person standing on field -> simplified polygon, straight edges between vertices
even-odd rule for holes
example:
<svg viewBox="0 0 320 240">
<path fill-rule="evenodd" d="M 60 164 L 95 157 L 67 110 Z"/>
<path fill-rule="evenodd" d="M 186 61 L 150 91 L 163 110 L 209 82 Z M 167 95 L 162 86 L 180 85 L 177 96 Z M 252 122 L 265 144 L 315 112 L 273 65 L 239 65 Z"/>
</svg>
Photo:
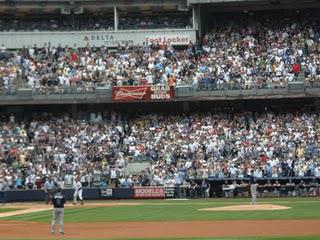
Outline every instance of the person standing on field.
<svg viewBox="0 0 320 240">
<path fill-rule="evenodd" d="M 53 182 L 51 177 L 48 177 L 48 178 L 44 185 L 45 197 L 46 204 L 48 205 L 49 203 L 52 199 L 53 192 L 54 188 L 54 182 Z"/>
<path fill-rule="evenodd" d="M 82 184 L 79 179 L 80 178 L 77 178 L 74 184 L 74 191 L 75 189 L 74 195 L 74 199 L 73 204 L 76 205 L 77 203 L 77 199 L 79 196 L 80 202 L 81 200 L 81 205 L 83 205 L 83 197 L 82 195 L 83 191 Z"/>
<path fill-rule="evenodd" d="M 256 179 L 254 175 L 254 170 L 251 170 L 251 173 L 249 181 L 250 185 L 251 201 L 251 205 L 255 205 L 256 203 L 257 193 L 257 189 L 258 185 Z"/>
<path fill-rule="evenodd" d="M 62 192 L 61 188 L 58 188 L 52 199 L 53 209 L 53 217 L 51 227 L 51 234 L 54 234 L 55 230 L 55 225 L 58 224 L 59 224 L 59 232 L 60 234 L 64 234 L 64 225 L 63 221 L 64 215 L 64 210 L 65 198 Z"/>
</svg>

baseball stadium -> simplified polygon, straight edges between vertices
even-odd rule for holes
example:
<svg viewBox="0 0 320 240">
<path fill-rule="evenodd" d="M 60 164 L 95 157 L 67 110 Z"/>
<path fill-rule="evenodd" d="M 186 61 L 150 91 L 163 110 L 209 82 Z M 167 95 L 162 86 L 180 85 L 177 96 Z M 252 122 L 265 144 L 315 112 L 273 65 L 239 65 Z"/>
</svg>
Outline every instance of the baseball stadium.
<svg viewBox="0 0 320 240">
<path fill-rule="evenodd" d="M 71 240 L 144 239 L 276 240 L 320 240 L 320 0 L 0 0 L 0 240 L 45 240 L 58 239 Z"/>
</svg>

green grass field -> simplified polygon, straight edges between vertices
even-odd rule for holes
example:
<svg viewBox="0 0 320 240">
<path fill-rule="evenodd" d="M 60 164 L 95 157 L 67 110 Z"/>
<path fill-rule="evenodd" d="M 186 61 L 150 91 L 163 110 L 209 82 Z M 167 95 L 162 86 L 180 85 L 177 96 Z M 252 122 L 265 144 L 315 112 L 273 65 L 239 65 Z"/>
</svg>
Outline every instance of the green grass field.
<svg viewBox="0 0 320 240">
<path fill-rule="evenodd" d="M 320 198 L 293 198 L 267 199 L 259 199 L 259 204 L 274 204 L 291 207 L 287 210 L 273 211 L 240 211 L 230 212 L 224 211 L 218 212 L 214 212 L 199 211 L 199 209 L 204 208 L 235 205 L 244 204 L 248 204 L 248 199 L 220 199 L 198 200 L 188 200 L 184 201 L 174 200 L 155 200 L 107 201 L 107 203 L 118 202 L 142 203 L 142 205 L 104 207 L 70 208 L 65 210 L 65 222 L 69 223 L 94 222 L 103 222 L 158 221 L 166 221 L 221 220 L 269 220 L 304 219 L 320 219 Z M 35 222 L 50 223 L 52 216 L 52 210 L 33 213 L 10 217 L 0 218 L 0 220 L 30 221 Z M 203 240 L 209 239 L 216 240 L 320 240 L 320 236 L 296 237 L 265 237 L 245 238 L 196 238 Z M 0 212 L 13 210 L 8 208 L 0 208 Z M 174 238 L 177 240 L 188 239 L 196 239 L 194 238 Z M 158 238 L 163 240 L 169 238 Z M 68 238 L 62 238 L 68 240 Z"/>
<path fill-rule="evenodd" d="M 94 207 L 90 208 L 85 208 L 67 209 L 65 212 L 65 222 L 85 222 L 89 219 L 93 222 L 98 222 L 133 221 L 180 221 L 203 220 L 254 220 L 259 219 L 263 220 L 276 219 L 320 219 L 320 199 L 316 198 L 300 199 L 302 198 L 292 198 L 290 199 L 284 198 L 282 199 L 264 199 L 259 203 L 271 203 L 290 207 L 292 208 L 284 211 L 244 211 L 228 212 L 224 211 L 212 213 L 213 212 L 199 211 L 197 209 L 204 208 L 232 205 L 247 204 L 247 199 L 200 200 L 178 201 L 155 200 L 141 201 L 134 201 L 143 203 L 143 205 L 133 206 Z M 3 219 L 10 220 L 45 222 L 49 222 L 52 216 L 52 211 L 44 211 L 42 212 L 22 215 L 5 218 Z"/>
</svg>

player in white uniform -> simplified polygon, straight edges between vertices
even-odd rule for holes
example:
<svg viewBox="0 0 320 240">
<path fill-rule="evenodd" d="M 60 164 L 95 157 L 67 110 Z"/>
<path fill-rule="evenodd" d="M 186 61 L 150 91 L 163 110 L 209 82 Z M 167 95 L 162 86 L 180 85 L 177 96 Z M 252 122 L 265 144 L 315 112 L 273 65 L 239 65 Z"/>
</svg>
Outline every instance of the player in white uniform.
<svg viewBox="0 0 320 240">
<path fill-rule="evenodd" d="M 82 195 L 83 191 L 81 182 L 80 182 L 78 178 L 75 182 L 73 187 L 75 191 L 74 194 L 74 199 L 73 203 L 74 205 L 77 204 L 77 199 L 79 196 L 80 202 L 81 200 L 81 205 L 83 205 L 83 197 Z"/>
</svg>

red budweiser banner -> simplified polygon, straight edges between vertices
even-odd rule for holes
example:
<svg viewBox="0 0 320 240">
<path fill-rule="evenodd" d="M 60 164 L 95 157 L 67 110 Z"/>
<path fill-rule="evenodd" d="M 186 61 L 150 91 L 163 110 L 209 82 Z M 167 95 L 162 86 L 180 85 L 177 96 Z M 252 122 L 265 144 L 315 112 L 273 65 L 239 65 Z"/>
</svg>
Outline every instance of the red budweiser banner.
<svg viewBox="0 0 320 240">
<path fill-rule="evenodd" d="M 138 188 L 134 188 L 134 198 L 148 198 L 146 199 L 153 198 L 165 198 L 165 191 L 163 187 L 136 187 Z"/>
<path fill-rule="evenodd" d="M 165 85 L 159 86 L 153 85 L 149 86 L 145 85 L 147 86 L 118 86 L 112 87 L 112 100 L 115 101 L 140 101 L 161 100 L 169 100 L 174 98 L 174 90 L 173 86 L 163 86 Z"/>
</svg>

